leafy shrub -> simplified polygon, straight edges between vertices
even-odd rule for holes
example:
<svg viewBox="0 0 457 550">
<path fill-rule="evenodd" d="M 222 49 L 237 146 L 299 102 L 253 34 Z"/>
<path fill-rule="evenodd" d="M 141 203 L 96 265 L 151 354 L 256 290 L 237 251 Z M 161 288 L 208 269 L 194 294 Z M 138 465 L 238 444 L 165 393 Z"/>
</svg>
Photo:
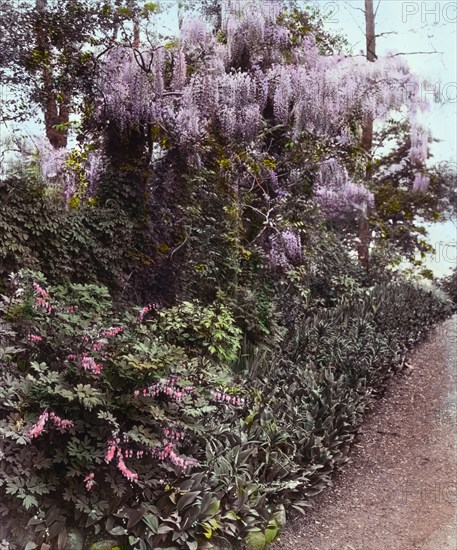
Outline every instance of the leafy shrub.
<svg viewBox="0 0 457 550">
<path fill-rule="evenodd" d="M 235 326 L 233 317 L 227 306 L 220 302 L 204 307 L 199 306 L 197 302 L 183 302 L 176 306 L 159 312 L 157 327 L 165 334 L 165 338 L 187 347 L 187 349 L 203 349 L 220 361 L 230 363 L 236 359 L 240 343 L 240 330 Z"/>
<path fill-rule="evenodd" d="M 217 409 L 211 388 L 217 388 L 229 378 L 196 352 L 208 350 L 208 357 L 225 353 L 224 341 L 233 340 L 227 350 L 234 348 L 235 329 L 230 332 L 230 314 L 226 308 L 218 308 L 220 320 L 209 308 L 201 310 L 187 303 L 182 313 L 159 311 L 152 305 L 119 318 L 114 316 L 108 291 L 102 287 L 76 284 L 44 288 L 44 279 L 35 273 L 33 281 L 24 273 L 11 279 L 12 294 L 4 300 L 2 308 L 7 325 L 2 325 L 2 370 L 1 411 L 2 455 L 8 458 L 0 473 L 4 521 L 15 542 L 23 541 L 25 525 L 30 540 L 56 539 L 58 548 L 64 548 L 68 529 L 76 524 L 97 533 L 103 528 L 112 535 L 144 536 L 154 548 L 170 531 L 166 523 L 159 526 L 159 514 L 166 518 L 168 508 L 170 514 L 199 503 L 198 513 L 192 522 L 194 537 L 183 535 L 190 549 L 199 537 L 212 528 L 207 524 L 219 510 L 217 495 L 203 491 L 205 475 L 199 472 L 204 454 L 203 428 L 196 420 Z M 194 333 L 201 339 L 201 350 L 190 332 L 195 318 L 201 323 Z M 177 344 L 192 342 L 194 353 Z M 190 467 L 195 467 L 197 474 L 189 476 Z M 179 478 L 183 488 L 174 487 Z M 198 463 L 190 454 L 196 454 Z"/>
<path fill-rule="evenodd" d="M 451 275 L 444 279 L 441 286 L 445 290 L 452 300 L 457 308 L 457 269 L 456 267 Z"/>
</svg>

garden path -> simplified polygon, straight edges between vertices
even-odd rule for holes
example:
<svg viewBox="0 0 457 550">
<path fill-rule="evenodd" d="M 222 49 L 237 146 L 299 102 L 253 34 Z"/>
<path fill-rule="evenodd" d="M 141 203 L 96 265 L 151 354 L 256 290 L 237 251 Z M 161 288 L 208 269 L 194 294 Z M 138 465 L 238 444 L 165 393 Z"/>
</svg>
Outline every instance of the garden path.
<svg viewBox="0 0 457 550">
<path fill-rule="evenodd" d="M 334 485 L 315 499 L 313 509 L 291 522 L 270 550 L 457 550 L 457 315 L 432 331 L 428 339 L 410 355 L 408 370 L 393 381 L 382 399 L 376 402 L 361 428 L 348 464 L 335 476 Z"/>
</svg>

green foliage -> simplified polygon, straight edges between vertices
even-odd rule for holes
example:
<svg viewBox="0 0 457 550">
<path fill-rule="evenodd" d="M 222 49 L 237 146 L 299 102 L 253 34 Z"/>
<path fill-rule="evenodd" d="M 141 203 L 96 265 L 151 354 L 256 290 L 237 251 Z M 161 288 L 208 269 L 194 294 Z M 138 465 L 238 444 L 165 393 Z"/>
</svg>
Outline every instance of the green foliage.
<svg viewBox="0 0 457 550">
<path fill-rule="evenodd" d="M 452 201 L 455 194 L 455 175 L 450 168 L 442 163 L 430 168 L 422 164 L 418 165 L 409 158 L 409 151 L 411 144 L 409 136 L 410 127 L 407 123 L 390 120 L 383 129 L 375 135 L 375 147 L 380 148 L 388 144 L 388 152 L 374 160 L 372 167 L 373 179 L 372 189 L 375 194 L 376 209 L 372 212 L 371 223 L 375 246 L 385 249 L 387 243 L 391 251 L 391 260 L 405 257 L 413 263 L 419 251 L 423 260 L 426 254 L 434 251 L 426 239 L 427 232 L 422 222 L 434 223 L 442 220 L 453 210 Z M 430 182 L 426 192 L 413 192 L 412 183 L 418 170 L 429 178 Z"/>
<path fill-rule="evenodd" d="M 157 327 L 171 340 L 191 350 L 195 349 L 199 350 L 204 349 L 212 356 L 223 363 L 231 363 L 236 359 L 240 344 L 240 329 L 235 326 L 233 315 L 222 301 L 203 308 L 197 303 L 183 302 L 172 308 L 159 312 Z"/>
<path fill-rule="evenodd" d="M 82 205 L 74 210 L 65 210 L 62 198 L 51 195 L 50 189 L 43 184 L 30 180 L 15 178 L 0 182 L 0 230 L 2 237 L 0 244 L 0 276 L 4 278 L 10 273 L 22 267 L 42 271 L 51 281 L 100 282 L 116 287 L 122 285 L 124 278 L 123 272 L 131 252 L 129 249 L 132 245 L 132 225 L 123 213 L 115 208 L 101 208 Z"/>
<path fill-rule="evenodd" d="M 349 44 L 347 38 L 340 34 L 330 33 L 325 29 L 324 24 L 325 18 L 331 17 L 331 13 L 328 8 L 333 9 L 331 5 L 324 6 L 324 10 L 320 12 L 318 7 L 314 6 L 306 6 L 304 10 L 293 1 L 290 2 L 291 9 L 283 12 L 280 16 L 280 20 L 289 28 L 291 42 L 293 46 L 302 45 L 306 36 L 312 34 L 315 38 L 321 54 L 328 55 L 348 51 Z"/>
<path fill-rule="evenodd" d="M 51 117 L 51 124 L 66 132 L 70 123 L 66 117 L 53 117 L 48 108 L 52 102 L 68 111 L 68 107 L 84 110 L 86 106 L 79 103 L 83 97 L 89 104 L 94 94 L 94 69 L 97 59 L 93 45 L 105 48 L 117 42 L 120 29 L 125 38 L 129 31 L 123 26 L 135 15 L 124 7 L 136 5 L 130 0 L 113 2 L 109 0 L 49 0 L 45 2 L 17 2 L 13 4 L 7 0 L 0 0 L 0 47 L 2 51 L 0 66 L 4 80 L 11 92 L 5 100 L 1 115 L 3 120 L 27 120 L 35 114 L 38 105 Z M 135 13 L 147 18 L 154 10 L 154 3 L 146 3 L 143 10 L 135 7 Z M 44 42 L 36 38 L 40 32 L 45 34 Z"/>
<path fill-rule="evenodd" d="M 451 275 L 447 277 L 442 281 L 441 285 L 444 290 L 449 296 L 457 308 L 457 268 L 455 268 Z"/>
</svg>

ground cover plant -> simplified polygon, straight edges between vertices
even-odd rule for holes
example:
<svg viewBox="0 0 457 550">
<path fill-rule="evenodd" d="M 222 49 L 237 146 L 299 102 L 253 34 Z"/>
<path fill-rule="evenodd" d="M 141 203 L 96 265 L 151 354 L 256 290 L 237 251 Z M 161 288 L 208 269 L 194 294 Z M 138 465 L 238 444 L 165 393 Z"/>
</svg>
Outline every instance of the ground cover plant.
<svg viewBox="0 0 457 550">
<path fill-rule="evenodd" d="M 408 350 L 425 336 L 429 328 L 456 309 L 445 293 L 400 271 L 398 262 L 429 250 L 420 220 L 441 219 L 448 205 L 450 177 L 427 164 L 429 135 L 418 123 L 417 113 L 424 108 L 416 76 L 395 55 L 372 62 L 349 55 L 343 38 L 326 33 L 320 14 L 277 3 L 257 3 L 226 13 L 217 1 L 198 4 L 204 14 L 213 16 L 213 28 L 201 17 L 185 18 L 177 38 L 149 32 L 147 25 L 160 9 L 155 3 L 66 1 L 57 3 L 39 1 L 34 11 L 25 3 L 10 11 L 37 46 L 31 50 L 16 33 L 4 33 L 3 69 L 44 112 L 47 137 L 31 155 L 22 141 L 15 142 L 22 155 L 0 182 L 0 541 L 9 550 L 189 549 L 242 547 L 259 550 L 275 539 L 291 510 L 306 511 L 310 498 L 326 488 L 333 470 L 343 465 L 366 408 L 403 365 Z M 372 119 L 379 123 L 378 142 L 393 134 L 398 141 L 389 152 L 374 158 L 361 145 L 361 136 Z M 69 151 L 62 147 L 74 125 L 77 146 Z M 70 110 L 80 116 L 78 124 L 69 123 Z M 9 114 L 23 117 L 26 103 Z"/>
<path fill-rule="evenodd" d="M 451 298 L 453 302 L 457 304 L 457 269 L 454 269 L 452 273 L 447 277 L 445 279 L 442 283 L 443 288 Z"/>
</svg>

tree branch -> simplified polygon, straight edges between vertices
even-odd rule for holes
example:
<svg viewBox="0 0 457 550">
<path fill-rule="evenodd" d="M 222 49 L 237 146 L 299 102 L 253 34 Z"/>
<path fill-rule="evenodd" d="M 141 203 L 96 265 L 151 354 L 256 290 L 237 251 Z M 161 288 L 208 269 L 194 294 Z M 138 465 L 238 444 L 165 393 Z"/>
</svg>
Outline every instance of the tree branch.
<svg viewBox="0 0 457 550">
<path fill-rule="evenodd" d="M 381 37 L 386 36 L 392 34 L 398 35 L 397 34 L 399 33 L 395 31 L 387 31 L 389 32 L 385 32 L 378 34 L 376 34 L 375 37 Z"/>
<path fill-rule="evenodd" d="M 445 52 L 435 51 L 437 50 L 433 51 L 429 51 L 409 52 L 401 52 L 389 55 L 389 57 L 394 57 L 402 55 L 416 55 L 435 54 L 442 54 Z"/>
<path fill-rule="evenodd" d="M 377 5 L 374 13 L 374 17 L 378 16 L 377 15 L 378 10 L 380 6 L 381 0 L 378 0 L 378 4 Z"/>
</svg>

